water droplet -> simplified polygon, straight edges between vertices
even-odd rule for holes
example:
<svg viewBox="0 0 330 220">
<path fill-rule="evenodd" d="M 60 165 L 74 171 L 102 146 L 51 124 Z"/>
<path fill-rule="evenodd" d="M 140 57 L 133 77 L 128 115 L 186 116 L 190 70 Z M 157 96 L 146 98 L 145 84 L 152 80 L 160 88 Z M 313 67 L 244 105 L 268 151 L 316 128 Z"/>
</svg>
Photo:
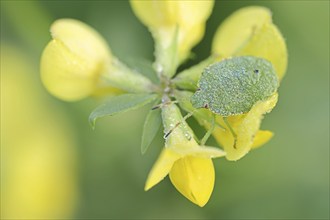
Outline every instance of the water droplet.
<svg viewBox="0 0 330 220">
<path fill-rule="evenodd" d="M 156 70 L 158 73 L 162 73 L 163 71 L 163 69 L 162 65 L 158 63 L 157 65 L 156 63 Z"/>
<path fill-rule="evenodd" d="M 190 141 L 192 137 L 191 136 L 188 132 L 184 132 L 186 133 L 184 134 L 186 138 Z"/>
</svg>

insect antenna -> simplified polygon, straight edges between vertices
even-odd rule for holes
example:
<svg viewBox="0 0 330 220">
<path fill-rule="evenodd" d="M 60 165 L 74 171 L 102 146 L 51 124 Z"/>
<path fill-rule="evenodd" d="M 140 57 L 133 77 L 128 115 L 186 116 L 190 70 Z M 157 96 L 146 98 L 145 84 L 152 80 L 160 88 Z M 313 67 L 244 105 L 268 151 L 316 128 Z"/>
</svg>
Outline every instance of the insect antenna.
<svg viewBox="0 0 330 220">
<path fill-rule="evenodd" d="M 152 107 L 151 110 L 155 110 L 163 107 L 170 104 L 174 104 L 178 103 L 177 99 L 176 101 L 171 101 L 163 103 L 161 103 Z"/>
<path fill-rule="evenodd" d="M 216 126 L 224 130 L 225 131 L 226 129 L 221 125 L 217 122 L 216 123 L 215 115 L 214 113 L 212 118 L 211 125 L 211 126 L 209 130 L 207 132 L 203 137 L 201 140 L 201 145 L 204 145 L 208 139 L 211 135 L 215 127 Z M 184 121 L 190 117 L 194 115 L 194 113 L 196 113 L 198 109 L 194 109 L 193 111 L 184 116 L 181 122 L 179 122 L 171 129 L 164 135 L 164 138 L 167 138 L 173 131 L 175 129 Z M 236 137 L 235 131 L 234 134 Z"/>
<path fill-rule="evenodd" d="M 223 117 L 223 120 L 229 129 L 230 132 L 234 138 L 234 146 L 233 144 L 234 149 L 236 149 L 237 135 L 231 126 L 227 119 L 227 117 Z"/>
</svg>

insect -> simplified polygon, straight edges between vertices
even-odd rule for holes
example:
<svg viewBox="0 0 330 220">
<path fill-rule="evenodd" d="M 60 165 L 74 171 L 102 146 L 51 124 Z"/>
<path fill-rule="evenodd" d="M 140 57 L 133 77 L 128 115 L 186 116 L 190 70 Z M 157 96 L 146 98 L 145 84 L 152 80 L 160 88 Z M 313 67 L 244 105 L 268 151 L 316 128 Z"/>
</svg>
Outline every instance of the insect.
<svg viewBox="0 0 330 220">
<path fill-rule="evenodd" d="M 225 60 L 211 65 L 204 70 L 199 81 L 199 87 L 195 93 L 191 96 L 191 102 L 194 108 L 206 108 L 217 115 L 221 115 L 234 138 L 234 147 L 235 149 L 237 136 L 235 132 L 227 120 L 228 116 L 243 114 L 248 112 L 256 102 L 264 100 L 274 94 L 277 90 L 279 86 L 278 78 L 274 69 L 271 63 L 264 59 L 251 56 L 242 56 Z M 202 142 L 205 143 L 208 138 L 211 134 L 214 127 L 214 120 L 211 128 L 204 137 Z"/>
<path fill-rule="evenodd" d="M 190 100 L 192 105 L 195 109 L 204 108 L 208 109 L 216 115 L 222 116 L 225 124 L 226 124 L 234 138 L 234 148 L 235 148 L 237 136 L 234 130 L 227 120 L 228 116 L 243 114 L 249 112 L 253 105 L 259 101 L 265 100 L 276 92 L 279 86 L 278 78 L 272 64 L 268 61 L 261 58 L 250 56 L 241 56 L 236 58 L 227 59 L 211 65 L 204 69 L 198 84 L 198 89 L 192 96 Z M 215 118 L 211 122 L 211 127 L 202 139 L 201 144 L 204 144 L 212 133 L 215 126 Z M 193 115 L 193 111 L 186 116 L 185 115 L 184 120 Z M 165 134 L 165 138 L 172 132 L 173 129 Z M 181 123 L 179 123 L 173 128 L 175 128 Z"/>
<path fill-rule="evenodd" d="M 211 65 L 205 69 L 199 81 L 199 89 L 195 92 L 191 98 L 191 102 L 194 108 L 206 108 L 216 114 L 224 117 L 241 114 L 248 112 L 257 101 L 264 100 L 274 94 L 279 86 L 278 78 L 272 65 L 270 62 L 264 59 L 251 56 L 242 56 L 225 60 Z"/>
</svg>

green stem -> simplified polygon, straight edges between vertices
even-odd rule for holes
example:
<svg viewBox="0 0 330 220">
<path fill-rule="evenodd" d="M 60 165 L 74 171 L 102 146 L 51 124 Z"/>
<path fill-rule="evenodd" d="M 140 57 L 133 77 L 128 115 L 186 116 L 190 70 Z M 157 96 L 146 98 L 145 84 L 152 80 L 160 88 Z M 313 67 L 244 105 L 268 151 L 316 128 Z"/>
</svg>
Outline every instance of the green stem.
<svg viewBox="0 0 330 220">
<path fill-rule="evenodd" d="M 156 92 L 156 93 L 160 92 L 158 86 L 154 85 L 150 80 L 141 74 L 137 72 L 132 70 L 116 59 L 114 59 L 111 63 L 106 69 L 106 73 L 102 75 L 103 83 L 110 86 L 121 89 L 128 92 L 137 93 L 149 93 Z"/>
<path fill-rule="evenodd" d="M 178 49 L 178 27 L 176 27 L 173 32 L 173 36 L 171 36 L 172 38 L 168 44 L 164 43 L 167 41 L 166 37 L 170 37 L 168 35 L 164 36 L 160 33 L 156 31 L 152 31 L 155 41 L 155 55 L 156 59 L 155 63 L 155 67 L 157 74 L 160 79 L 165 78 L 169 79 L 173 77 L 179 64 Z"/>
</svg>

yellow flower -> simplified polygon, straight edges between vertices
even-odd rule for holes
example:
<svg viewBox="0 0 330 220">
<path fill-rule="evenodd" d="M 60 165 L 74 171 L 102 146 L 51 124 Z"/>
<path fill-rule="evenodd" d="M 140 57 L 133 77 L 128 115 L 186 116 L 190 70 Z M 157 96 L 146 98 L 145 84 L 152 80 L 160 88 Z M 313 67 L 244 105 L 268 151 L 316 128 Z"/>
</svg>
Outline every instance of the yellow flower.
<svg viewBox="0 0 330 220">
<path fill-rule="evenodd" d="M 52 24 L 51 28 L 51 32 L 53 39 L 45 48 L 41 59 L 41 74 L 42 82 L 51 94 L 61 99 L 68 101 L 75 101 L 84 98 L 93 94 L 99 95 L 104 93 L 109 94 L 118 94 L 122 90 L 130 92 L 150 92 L 153 88 L 152 83 L 146 78 L 139 74 L 135 73 L 117 60 L 111 53 L 107 44 L 100 34 L 86 24 L 77 20 L 71 19 L 59 19 Z"/>
<path fill-rule="evenodd" d="M 170 179 L 172 183 L 181 194 L 194 203 L 202 207 L 206 204 L 210 197 L 213 190 L 215 177 L 214 168 L 211 158 L 220 157 L 226 154 L 218 148 L 199 146 L 193 137 L 193 134 L 191 130 L 183 119 L 178 108 L 175 104 L 171 104 L 162 108 L 162 113 L 165 132 L 172 131 L 166 140 L 165 146 L 157 161 L 150 172 L 145 186 L 145 190 L 148 190 L 159 182 L 169 174 Z M 178 127 L 174 128 L 177 123 L 181 123 Z"/>
<path fill-rule="evenodd" d="M 89 26 L 77 20 L 71 19 L 61 19 L 54 22 L 51 27 L 51 32 L 53 40 L 48 44 L 43 53 L 41 60 L 41 76 L 43 83 L 51 94 L 63 100 L 72 101 L 84 98 L 92 94 L 96 89 L 100 75 L 111 61 L 112 56 L 108 47 L 104 39 L 93 29 Z"/>
<path fill-rule="evenodd" d="M 50 103 L 41 93 L 34 77 L 34 69 L 30 64 L 29 58 L 16 48 L 8 45 L 1 45 L 1 129 L 1 219 L 67 219 L 73 217 L 77 203 L 78 196 L 75 143 L 73 131 L 61 111 Z"/>
<path fill-rule="evenodd" d="M 173 68 L 169 70 L 165 69 L 165 74 L 167 74 L 171 77 L 175 72 L 177 65 L 187 58 L 190 54 L 191 49 L 202 39 L 205 31 L 205 22 L 210 15 L 214 4 L 214 0 L 196 1 L 170 1 L 166 0 L 162 1 L 153 0 L 147 1 L 141 1 L 131 0 L 130 2 L 133 10 L 136 15 L 141 21 L 145 25 L 148 27 L 156 42 L 156 56 L 157 60 L 162 67 L 166 69 L 168 65 L 173 65 Z M 171 51 L 174 47 L 175 52 Z M 166 71 L 170 71 L 172 73 L 167 73 Z"/>
<path fill-rule="evenodd" d="M 229 160 L 237 160 L 241 158 L 245 155 L 252 149 L 260 146 L 268 141 L 273 135 L 273 133 L 269 131 L 261 131 L 259 130 L 263 115 L 269 112 L 273 109 L 277 102 L 278 95 L 276 93 L 268 99 L 264 101 L 260 101 L 255 104 L 248 113 L 241 115 L 228 117 L 227 119 L 230 125 L 236 134 L 236 141 L 230 130 L 230 129 L 224 122 L 222 117 L 218 116 L 216 120 L 220 124 L 226 129 L 216 127 L 213 133 L 215 138 L 223 147 L 226 153 L 226 158 Z"/>
<path fill-rule="evenodd" d="M 250 6 L 236 11 L 223 22 L 218 29 L 213 40 L 212 53 L 220 54 L 222 58 L 236 56 L 250 55 L 263 58 L 270 61 L 272 63 L 279 78 L 282 79 L 286 70 L 288 60 L 286 44 L 279 30 L 272 22 L 271 13 L 267 8 L 256 6 Z M 273 135 L 273 132 L 259 130 L 261 121 L 264 114 L 272 110 L 277 101 L 277 93 L 267 100 L 256 103 L 250 111 L 246 114 L 238 116 L 232 116 L 228 118 L 229 123 L 237 136 L 235 144 L 234 138 L 221 116 L 217 116 L 217 122 L 227 128 L 225 131 L 217 127 L 213 133 L 215 138 L 224 148 L 227 154 L 226 156 L 228 160 L 237 160 L 244 156 L 250 149 L 258 147 L 270 140 Z"/>
<path fill-rule="evenodd" d="M 212 52 L 220 55 L 224 58 L 234 56 L 238 56 L 249 55 L 263 58 L 270 61 L 273 65 L 280 80 L 284 76 L 287 66 L 288 58 L 286 44 L 278 28 L 272 23 L 271 12 L 266 8 L 258 6 L 250 6 L 238 10 L 231 15 L 220 25 L 213 40 L 212 48 Z"/>
<path fill-rule="evenodd" d="M 266 8 L 258 6 L 250 6 L 238 10 L 228 17 L 219 27 L 214 37 L 212 47 L 212 55 L 207 59 L 189 69 L 183 71 L 177 75 L 173 81 L 178 87 L 185 89 L 190 89 L 195 90 L 203 69 L 217 60 L 219 61 L 228 58 L 235 56 L 254 56 L 263 58 L 270 61 L 272 63 L 279 78 L 281 80 L 285 74 L 288 62 L 288 55 L 285 41 L 282 35 L 276 26 L 272 23 L 271 12 Z"/>
<path fill-rule="evenodd" d="M 219 27 L 213 40 L 212 50 L 212 54 L 218 56 L 219 60 L 235 56 L 254 56 L 263 58 L 270 61 L 273 65 L 279 79 L 282 79 L 286 70 L 288 60 L 286 44 L 280 32 L 272 22 L 271 13 L 267 8 L 256 6 L 251 6 L 239 10 L 235 12 L 224 21 Z M 213 134 L 216 139 L 225 149 L 227 159 L 232 160 L 237 160 L 244 156 L 251 149 L 259 147 L 269 141 L 273 135 L 272 131 L 259 130 L 263 114 L 270 111 L 276 105 L 277 94 L 267 100 L 255 104 L 249 113 L 237 116 L 232 116 L 227 119 L 233 132 L 232 132 L 221 116 L 216 116 L 216 120 L 218 124 L 222 125 L 225 129 L 216 126 Z M 210 58 L 185 71 L 182 72 L 173 80 L 178 87 L 192 89 L 196 89 L 200 77 L 203 69 L 209 64 L 208 61 L 212 59 L 212 55 Z M 203 110 L 197 110 L 194 116 L 200 121 L 204 121 L 202 125 L 207 128 L 211 127 L 209 122 L 205 123 L 205 120 L 200 120 L 199 115 Z M 235 144 L 235 134 L 237 139 Z"/>
<path fill-rule="evenodd" d="M 260 101 L 255 104 L 248 113 L 245 114 L 227 117 L 227 120 L 236 135 L 236 141 L 230 129 L 224 121 L 223 117 L 219 116 L 216 116 L 216 124 L 213 131 L 213 135 L 217 141 L 224 149 L 226 153 L 226 158 L 229 160 L 238 160 L 251 150 L 260 147 L 271 139 L 273 135 L 272 131 L 264 130 L 259 130 L 263 115 L 271 111 L 276 104 L 278 96 L 277 93 L 264 101 Z M 185 91 L 176 91 L 174 94 L 179 103 L 181 108 L 188 112 L 194 111 L 194 115 L 201 126 L 211 129 L 212 112 L 207 109 L 194 109 L 190 101 L 191 97 L 193 93 Z"/>
</svg>

